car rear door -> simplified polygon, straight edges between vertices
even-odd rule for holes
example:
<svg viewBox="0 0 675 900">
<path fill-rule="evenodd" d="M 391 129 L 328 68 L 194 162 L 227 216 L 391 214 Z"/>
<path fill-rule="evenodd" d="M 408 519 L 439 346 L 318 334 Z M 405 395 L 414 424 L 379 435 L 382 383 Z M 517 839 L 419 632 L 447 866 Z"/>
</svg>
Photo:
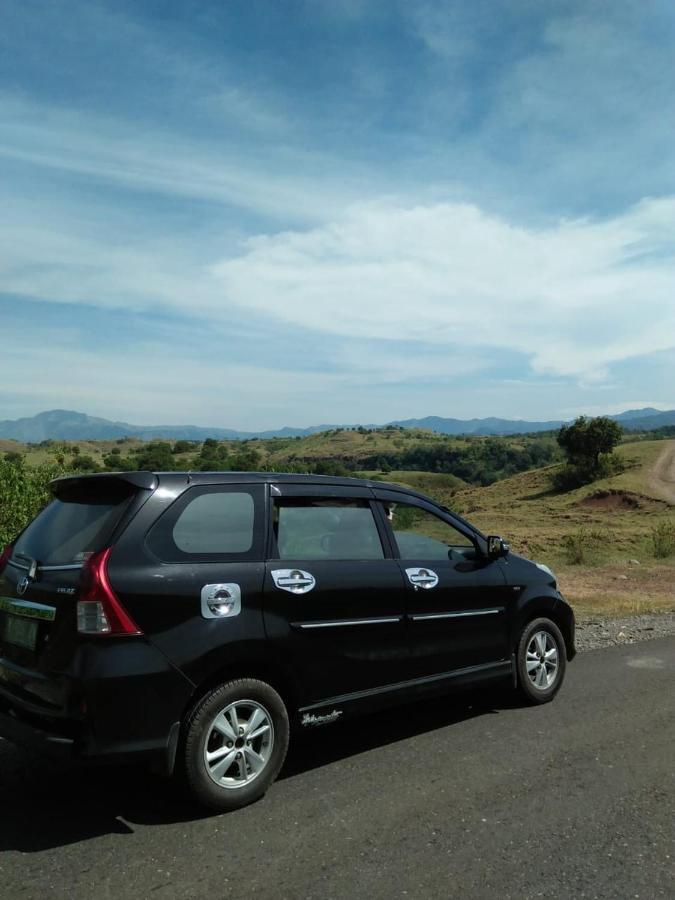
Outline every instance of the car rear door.
<svg viewBox="0 0 675 900">
<path fill-rule="evenodd" d="M 481 549 L 475 534 L 462 523 L 424 500 L 393 491 L 375 489 L 375 495 L 382 503 L 392 540 L 406 586 L 406 616 L 409 628 L 411 659 L 410 663 L 411 677 L 416 678 L 446 673 L 465 668 L 487 666 L 509 658 L 508 629 L 508 607 L 512 602 L 501 561 L 488 559 Z"/>
<path fill-rule="evenodd" d="M 401 569 L 393 558 L 382 524 L 375 516 L 372 491 L 368 488 L 280 483 L 272 486 L 272 529 L 265 578 L 264 616 L 267 635 L 276 650 L 292 661 L 302 685 L 301 706 L 369 691 L 401 680 L 406 677 L 408 650 L 404 624 L 404 593 Z"/>
<path fill-rule="evenodd" d="M 151 473 L 137 473 L 129 476 L 91 476 L 60 479 L 53 484 L 54 499 L 16 539 L 0 576 L 0 694 L 42 711 L 60 715 L 68 714 L 72 683 L 78 676 L 77 600 L 81 589 L 81 573 L 87 559 L 107 546 L 115 533 L 147 501 L 157 480 Z"/>
<path fill-rule="evenodd" d="M 223 668 L 264 656 L 265 637 L 262 616 L 262 596 L 266 528 L 264 484 L 202 479 L 196 484 L 176 486 L 176 476 L 169 476 L 115 547 L 110 562 L 110 576 L 120 600 L 150 640 L 184 674 L 197 685 Z"/>
</svg>

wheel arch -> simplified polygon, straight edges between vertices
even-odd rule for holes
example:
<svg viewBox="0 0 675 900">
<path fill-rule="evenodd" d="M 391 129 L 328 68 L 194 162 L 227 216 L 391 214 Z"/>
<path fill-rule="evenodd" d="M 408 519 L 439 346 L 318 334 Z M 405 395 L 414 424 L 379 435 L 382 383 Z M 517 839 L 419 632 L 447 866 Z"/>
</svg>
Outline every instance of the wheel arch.
<svg viewBox="0 0 675 900">
<path fill-rule="evenodd" d="M 197 684 L 184 707 L 181 719 L 182 728 L 190 711 L 201 698 L 218 685 L 238 679 L 249 678 L 263 681 L 279 693 L 286 706 L 290 719 L 294 716 L 298 707 L 298 687 L 289 669 L 276 660 L 253 658 L 236 660 L 214 670 Z"/>
<path fill-rule="evenodd" d="M 512 636 L 512 646 L 515 652 L 520 636 L 529 623 L 538 618 L 548 618 L 557 625 L 561 632 L 565 643 L 566 656 L 568 660 L 573 659 L 576 654 L 574 638 L 574 617 L 572 609 L 558 597 L 552 597 L 547 594 L 528 598 L 519 611 L 516 627 Z"/>
</svg>

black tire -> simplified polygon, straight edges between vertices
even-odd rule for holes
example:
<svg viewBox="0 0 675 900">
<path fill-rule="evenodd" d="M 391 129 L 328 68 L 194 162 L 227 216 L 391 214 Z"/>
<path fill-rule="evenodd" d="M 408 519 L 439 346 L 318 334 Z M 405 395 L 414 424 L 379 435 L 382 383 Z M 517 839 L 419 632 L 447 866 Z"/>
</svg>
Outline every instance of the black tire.
<svg viewBox="0 0 675 900">
<path fill-rule="evenodd" d="M 557 625 L 549 619 L 542 617 L 529 622 L 524 628 L 520 638 L 516 652 L 516 659 L 519 691 L 530 704 L 541 704 L 549 702 L 553 699 L 562 685 L 565 675 L 567 658 L 564 639 Z M 554 647 L 557 651 L 557 665 L 551 683 L 545 686 L 535 684 L 538 669 L 533 669 L 533 676 L 528 671 L 528 650 L 538 634 L 543 634 L 547 636 L 546 648 Z M 540 677 L 548 681 L 551 671 L 549 666 L 546 676 Z"/>
<path fill-rule="evenodd" d="M 196 703 L 186 720 L 182 753 L 186 780 L 189 791 L 200 804 L 217 811 L 229 811 L 248 805 L 263 796 L 278 774 L 286 757 L 289 739 L 289 718 L 283 700 L 271 686 L 257 679 L 243 678 L 221 684 L 210 691 Z M 228 709 L 225 726 L 231 728 L 231 705 L 243 704 L 235 709 L 235 714 L 257 707 L 267 714 L 270 727 L 267 733 L 272 737 L 264 766 L 247 781 L 236 782 L 242 778 L 241 765 L 246 766 L 250 758 L 246 736 L 238 736 L 236 745 L 228 744 L 229 737 L 214 729 L 214 721 Z M 222 763 L 234 752 L 240 750 L 239 755 L 224 772 L 221 781 L 215 782 L 217 772 L 210 774 L 204 751 L 215 744 L 215 752 L 224 752 Z M 261 758 L 265 749 L 254 741 L 263 741 L 263 737 L 255 739 L 251 746 Z M 247 728 L 247 719 L 242 719 L 242 729 Z"/>
</svg>

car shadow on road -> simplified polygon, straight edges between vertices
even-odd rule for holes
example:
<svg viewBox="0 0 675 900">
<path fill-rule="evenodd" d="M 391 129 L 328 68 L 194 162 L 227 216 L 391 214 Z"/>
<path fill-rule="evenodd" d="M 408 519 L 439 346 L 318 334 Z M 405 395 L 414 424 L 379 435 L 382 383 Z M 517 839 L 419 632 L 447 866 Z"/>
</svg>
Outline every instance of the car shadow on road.
<svg viewBox="0 0 675 900">
<path fill-rule="evenodd" d="M 118 766 L 86 767 L 70 764 L 58 764 L 23 752 L 4 742 L 0 743 L 0 851 L 39 852 L 107 835 L 134 835 L 134 825 L 147 826 L 185 823 L 211 817 L 213 813 L 197 808 L 176 783 L 151 774 L 143 768 Z M 352 756 L 480 716 L 492 714 L 521 705 L 513 692 L 497 692 L 491 691 L 474 691 L 462 695 L 393 708 L 362 718 L 297 734 L 279 779 L 289 778 Z"/>
</svg>

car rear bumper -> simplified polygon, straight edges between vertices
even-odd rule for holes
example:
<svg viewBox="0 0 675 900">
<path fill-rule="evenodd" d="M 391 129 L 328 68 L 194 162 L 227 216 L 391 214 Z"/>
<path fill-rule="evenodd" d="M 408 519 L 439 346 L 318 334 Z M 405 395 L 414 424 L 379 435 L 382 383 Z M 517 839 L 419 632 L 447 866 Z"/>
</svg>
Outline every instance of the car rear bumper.
<svg viewBox="0 0 675 900">
<path fill-rule="evenodd" d="M 59 706 L 42 701 L 30 690 L 37 673 L 30 673 L 4 659 L 0 659 L 0 738 L 54 756 L 100 762 L 148 761 L 162 769 L 172 769 L 182 715 L 194 688 L 151 644 L 140 641 L 123 649 L 122 645 L 88 647 L 76 670 L 83 674 L 78 678 L 57 676 L 63 686 L 63 702 Z"/>
<path fill-rule="evenodd" d="M 18 746 L 27 748 L 45 755 L 66 759 L 72 758 L 75 745 L 75 738 L 66 736 L 58 732 L 39 727 L 37 724 L 21 719 L 11 707 L 0 700 L 0 737 Z"/>
</svg>

